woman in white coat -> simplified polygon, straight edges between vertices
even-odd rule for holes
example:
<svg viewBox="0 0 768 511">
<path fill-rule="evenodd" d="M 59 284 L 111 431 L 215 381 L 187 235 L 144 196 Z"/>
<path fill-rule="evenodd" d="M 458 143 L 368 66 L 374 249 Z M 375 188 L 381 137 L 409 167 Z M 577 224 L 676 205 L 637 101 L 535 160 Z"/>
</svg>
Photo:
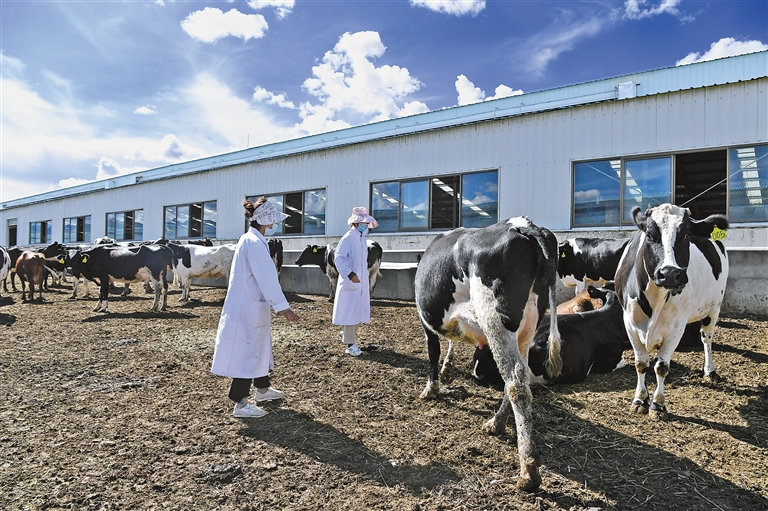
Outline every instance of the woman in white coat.
<svg viewBox="0 0 768 511">
<path fill-rule="evenodd" d="M 269 253 L 268 243 L 264 236 L 277 223 L 281 222 L 288 216 L 276 210 L 272 203 L 261 197 L 254 203 L 247 200 L 243 203 L 246 218 L 250 219 L 250 229 L 238 240 L 229 276 L 229 284 L 218 327 L 211 371 L 218 375 L 233 378 L 228 397 L 235 402 L 234 417 L 262 417 L 268 412 L 248 402 L 251 385 L 257 388 L 253 400 L 260 402 L 283 398 L 284 393 L 271 387 L 268 372 L 274 368 L 273 362 L 271 332 L 271 308 L 290 322 L 296 322 L 300 319 L 291 309 L 281 289 L 276 269 Z"/>
<path fill-rule="evenodd" d="M 370 298 L 368 274 L 366 234 L 369 228 L 374 228 L 378 226 L 378 222 L 368 214 L 367 207 L 355 207 L 347 223 L 351 226 L 349 231 L 341 238 L 337 247 L 334 259 L 336 267 L 339 273 L 339 280 L 336 289 L 332 320 L 333 324 L 343 326 L 342 335 L 342 340 L 347 346 L 345 352 L 353 357 L 363 354 L 355 340 L 358 323 L 370 322 Z"/>
</svg>

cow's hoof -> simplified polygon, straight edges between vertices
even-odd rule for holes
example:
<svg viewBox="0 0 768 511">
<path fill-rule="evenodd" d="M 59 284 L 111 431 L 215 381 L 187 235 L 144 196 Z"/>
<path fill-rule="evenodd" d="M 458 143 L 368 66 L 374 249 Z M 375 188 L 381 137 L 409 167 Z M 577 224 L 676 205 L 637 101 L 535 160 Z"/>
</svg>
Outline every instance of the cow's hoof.
<svg viewBox="0 0 768 511">
<path fill-rule="evenodd" d="M 722 377 L 715 371 L 711 371 L 713 372 L 704 375 L 704 379 L 709 382 L 714 383 L 718 383 L 723 381 Z"/>
<path fill-rule="evenodd" d="M 448 368 L 444 367 L 441 371 L 439 377 L 440 375 L 440 381 L 444 384 L 449 384 L 453 382 L 455 373 L 454 368 Z"/>
<path fill-rule="evenodd" d="M 529 493 L 536 491 L 541 486 L 541 476 L 538 469 L 538 463 L 534 460 L 529 460 L 522 469 L 520 478 L 517 483 L 516 486 L 519 491 L 523 491 Z"/>
<path fill-rule="evenodd" d="M 668 414 L 665 406 L 656 404 L 657 403 L 652 403 L 648 413 L 650 418 L 664 422 L 668 421 Z"/>
<path fill-rule="evenodd" d="M 495 416 L 494 417 L 485 422 L 482 427 L 482 431 L 487 434 L 492 435 L 500 435 L 504 432 L 505 428 L 505 424 Z"/>
<path fill-rule="evenodd" d="M 648 400 L 641 401 L 636 399 L 633 402 L 630 409 L 632 413 L 637 414 L 649 414 L 649 407 Z"/>
<path fill-rule="evenodd" d="M 430 381 L 427 384 L 425 388 L 420 395 L 420 399 L 434 399 L 437 397 L 439 389 L 439 383 Z"/>
</svg>

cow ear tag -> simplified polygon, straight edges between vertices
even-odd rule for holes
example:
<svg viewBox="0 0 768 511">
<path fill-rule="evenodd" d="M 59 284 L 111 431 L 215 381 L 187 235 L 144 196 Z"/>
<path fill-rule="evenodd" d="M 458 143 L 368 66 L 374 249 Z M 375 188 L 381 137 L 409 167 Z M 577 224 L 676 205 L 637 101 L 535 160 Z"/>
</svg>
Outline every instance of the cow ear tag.
<svg viewBox="0 0 768 511">
<path fill-rule="evenodd" d="M 61 264 L 64 264 L 65 263 L 65 259 L 64 257 L 60 257 L 56 260 Z"/>
<path fill-rule="evenodd" d="M 724 239 L 728 236 L 727 235 L 726 231 L 721 229 L 716 226 L 715 226 L 710 236 L 712 240 L 717 241 Z"/>
<path fill-rule="evenodd" d="M 89 258 L 86 254 L 82 259 L 82 263 L 87 263 L 87 262 Z"/>
<path fill-rule="evenodd" d="M 317 248 L 313 248 L 313 253 L 316 253 L 317 252 Z"/>
<path fill-rule="evenodd" d="M 566 258 L 566 254 L 564 253 L 562 253 L 561 256 L 561 258 Z"/>
</svg>

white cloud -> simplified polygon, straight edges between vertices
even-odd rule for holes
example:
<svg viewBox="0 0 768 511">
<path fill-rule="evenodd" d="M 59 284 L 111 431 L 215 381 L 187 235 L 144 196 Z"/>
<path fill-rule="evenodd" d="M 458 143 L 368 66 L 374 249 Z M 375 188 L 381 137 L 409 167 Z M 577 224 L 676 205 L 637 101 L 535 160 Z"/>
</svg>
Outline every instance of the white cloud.
<svg viewBox="0 0 768 511">
<path fill-rule="evenodd" d="M 238 37 L 246 40 L 263 37 L 269 25 L 261 14 L 243 14 L 236 9 L 232 9 L 225 13 L 216 8 L 206 7 L 205 9 L 191 13 L 181 22 L 181 27 L 190 37 L 205 43 L 211 43 L 228 36 Z"/>
<path fill-rule="evenodd" d="M 97 169 L 96 179 L 98 180 L 116 176 L 121 174 L 121 165 L 117 162 L 107 157 L 102 156 L 96 165 Z"/>
<path fill-rule="evenodd" d="M 152 115 L 157 113 L 157 111 L 156 107 L 149 105 L 145 106 L 142 106 L 135 109 L 133 113 L 139 114 L 142 115 Z"/>
<path fill-rule="evenodd" d="M 656 5 L 647 7 L 649 4 L 648 0 L 626 0 L 624 6 L 624 16 L 629 19 L 642 19 L 657 16 L 663 14 L 668 14 L 680 17 L 683 17 L 677 7 L 683 0 L 662 0 Z"/>
<path fill-rule="evenodd" d="M 485 99 L 485 93 L 479 88 L 474 86 L 473 82 L 467 79 L 465 75 L 458 75 L 455 85 L 458 95 L 458 106 L 481 102 Z"/>
<path fill-rule="evenodd" d="M 287 100 L 284 93 L 276 94 L 268 91 L 260 86 L 256 86 L 254 90 L 253 99 L 257 101 L 278 106 L 282 108 L 295 109 L 296 107 L 291 101 Z"/>
<path fill-rule="evenodd" d="M 524 94 L 522 90 L 515 90 L 503 84 L 499 85 L 495 90 L 495 95 L 487 98 L 484 91 L 475 85 L 463 74 L 458 76 L 455 85 L 458 95 L 458 104 L 459 106 L 486 101 Z"/>
<path fill-rule="evenodd" d="M 570 13 L 564 13 L 563 17 L 551 25 L 545 30 L 530 40 L 521 49 L 519 56 L 526 59 L 526 71 L 534 75 L 541 76 L 551 62 L 558 58 L 562 53 L 572 50 L 578 42 L 594 36 L 601 32 L 605 22 L 599 18 L 592 17 L 572 22 L 570 18 Z"/>
<path fill-rule="evenodd" d="M 164 0 L 155 0 L 155 4 L 161 6 L 165 6 L 165 4 Z"/>
<path fill-rule="evenodd" d="M 761 51 L 768 49 L 768 45 L 756 40 L 742 41 L 738 41 L 733 38 L 723 38 L 711 44 L 710 49 L 702 54 L 692 52 L 682 59 L 675 62 L 677 66 L 712 60 L 719 58 Z"/>
<path fill-rule="evenodd" d="M 410 0 L 411 5 L 419 7 L 423 7 L 433 11 L 457 16 L 468 15 L 475 16 L 487 6 L 485 0 Z"/>
<path fill-rule="evenodd" d="M 282 19 L 292 12 L 292 10 L 295 4 L 295 0 L 248 0 L 248 6 L 255 10 L 259 10 L 263 8 L 274 7 L 275 9 L 275 13 L 278 19 Z"/>
<path fill-rule="evenodd" d="M 382 56 L 386 49 L 376 31 L 343 34 L 333 50 L 326 52 L 321 63 L 312 68 L 312 77 L 305 80 L 302 89 L 319 100 L 320 104 L 303 103 L 300 107 L 300 114 L 303 120 L 298 129 L 309 134 L 322 126 L 338 129 L 341 125 L 356 124 L 379 121 L 429 110 L 423 103 L 412 101 L 401 107 L 397 103 L 421 87 L 421 82 L 410 75 L 408 69 L 397 66 L 384 65 L 376 67 L 372 60 Z"/>
<path fill-rule="evenodd" d="M 495 90 L 494 96 L 489 97 L 484 100 L 488 101 L 491 100 L 520 95 L 524 93 L 522 89 L 514 90 L 512 88 L 502 84 L 500 84 Z"/>
<path fill-rule="evenodd" d="M 192 159 L 215 153 L 210 147 L 205 151 L 183 143 L 174 134 L 162 137 L 124 135 L 116 121 L 117 113 L 99 105 L 84 106 L 72 100 L 65 86 L 63 94 L 58 89 L 69 83 L 49 74 L 43 74 L 44 80 L 36 81 L 34 87 L 24 79 L 22 63 L 16 59 L 3 57 L 3 76 L 1 86 L 3 98 L 3 159 L 0 201 L 41 193 L 47 190 L 87 182 L 107 176 L 133 172 L 186 159 Z M 38 90 L 52 91 L 45 97 Z"/>
<path fill-rule="evenodd" d="M 228 86 L 212 75 L 204 73 L 197 76 L 193 82 L 180 93 L 180 101 L 190 123 L 197 124 L 201 123 L 207 127 L 206 140 L 201 140 L 199 145 L 207 144 L 209 154 L 216 152 L 222 152 L 245 148 L 248 143 L 252 146 L 264 144 L 286 139 L 291 137 L 287 130 L 272 118 L 265 109 L 253 108 L 252 103 L 237 96 Z"/>
</svg>

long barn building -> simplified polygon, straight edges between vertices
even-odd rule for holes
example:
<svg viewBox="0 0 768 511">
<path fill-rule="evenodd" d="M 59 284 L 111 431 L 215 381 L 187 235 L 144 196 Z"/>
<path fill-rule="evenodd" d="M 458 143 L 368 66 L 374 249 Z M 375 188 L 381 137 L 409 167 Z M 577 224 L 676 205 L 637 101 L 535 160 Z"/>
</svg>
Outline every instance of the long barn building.
<svg viewBox="0 0 768 511">
<path fill-rule="evenodd" d="M 366 205 L 381 224 L 371 235 L 389 252 L 423 250 L 437 233 L 459 226 L 483 226 L 519 214 L 555 232 L 559 239 L 576 236 L 627 237 L 635 228 L 628 214 L 632 207 L 670 202 L 688 207 L 698 219 L 713 213 L 725 213 L 733 226 L 724 242 L 730 250 L 760 251 L 768 246 L 768 51 L 682 66 L 648 71 L 400 118 L 176 164 L 0 203 L 0 244 L 7 246 L 89 242 L 102 235 L 129 242 L 164 237 L 183 241 L 209 237 L 218 243 L 235 241 L 245 230 L 241 204 L 246 197 L 266 196 L 290 216 L 279 235 L 289 253 L 311 243 L 324 244 L 343 235 L 352 206 Z"/>
</svg>

